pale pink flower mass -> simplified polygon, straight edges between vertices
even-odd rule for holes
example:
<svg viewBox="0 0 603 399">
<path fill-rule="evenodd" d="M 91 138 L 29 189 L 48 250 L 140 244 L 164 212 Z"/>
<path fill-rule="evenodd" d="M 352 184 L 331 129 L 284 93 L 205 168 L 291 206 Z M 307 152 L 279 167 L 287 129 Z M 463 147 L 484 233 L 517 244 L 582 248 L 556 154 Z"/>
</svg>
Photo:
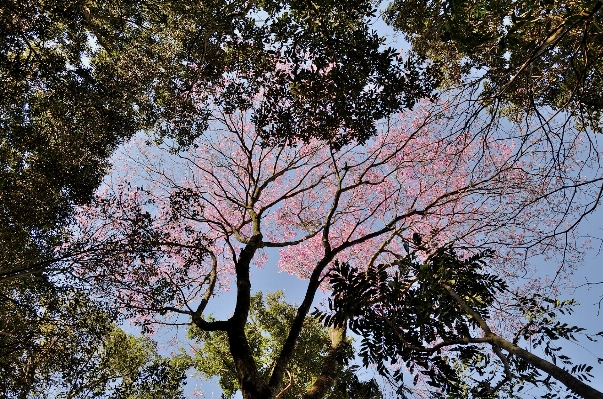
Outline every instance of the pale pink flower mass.
<svg viewBox="0 0 603 399">
<path fill-rule="evenodd" d="M 266 248 L 279 248 L 278 268 L 306 280 L 328 253 L 361 269 L 375 262 L 388 262 L 405 254 L 405 246 L 412 243 L 413 233 L 419 233 L 428 249 L 452 242 L 469 250 L 487 247 L 497 249 L 496 270 L 518 285 L 524 284 L 520 277 L 530 274 L 525 259 L 536 254 L 551 253 L 561 246 L 558 236 L 546 234 L 573 220 L 563 206 L 562 180 L 545 179 L 538 173 L 542 159 L 538 145 L 519 145 L 515 139 L 501 137 L 485 144 L 470 133 L 450 134 L 449 124 L 454 107 L 423 104 L 411 112 L 402 113 L 384 122 L 378 135 L 364 145 L 351 144 L 336 150 L 325 142 L 312 141 L 291 146 L 264 146 L 246 114 L 217 114 L 210 130 L 197 140 L 195 149 L 173 152 L 167 145 L 151 146 L 139 139 L 123 149 L 115 170 L 97 194 L 97 203 L 79 210 L 74 228 L 85 251 L 78 263 L 78 274 L 107 287 L 121 305 L 149 322 L 161 320 L 166 312 L 190 312 L 210 288 L 212 269 L 217 274 L 217 287 L 211 295 L 227 290 L 234 278 L 237 258 L 255 234 L 263 238 L 252 264 L 259 267 L 267 262 Z M 532 283 L 531 290 L 548 288 Z M 105 246 L 102 257 L 96 251 Z"/>
</svg>

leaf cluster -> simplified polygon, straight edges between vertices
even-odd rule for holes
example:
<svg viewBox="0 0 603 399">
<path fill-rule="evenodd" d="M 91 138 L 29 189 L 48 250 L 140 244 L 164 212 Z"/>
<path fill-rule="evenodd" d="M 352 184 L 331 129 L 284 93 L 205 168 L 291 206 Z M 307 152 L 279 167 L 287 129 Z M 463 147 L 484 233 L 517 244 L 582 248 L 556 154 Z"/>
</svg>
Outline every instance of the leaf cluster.
<svg viewBox="0 0 603 399">
<path fill-rule="evenodd" d="M 441 66 L 447 84 L 456 84 L 480 75 L 481 97 L 486 105 L 499 104 L 505 114 L 519 116 L 539 113 L 547 109 L 570 111 L 578 127 L 601 131 L 602 80 L 601 72 L 603 49 L 601 45 L 603 16 L 600 1 L 507 1 L 421 0 L 415 1 L 395 0 L 387 7 L 386 20 L 396 28 L 403 32 L 415 51 Z"/>
<path fill-rule="evenodd" d="M 314 311 L 315 316 L 326 325 L 348 325 L 353 332 L 362 336 L 360 355 L 365 366 L 374 365 L 380 374 L 391 379 L 402 396 L 410 392 L 410 385 L 403 380 L 411 374 L 413 386 L 420 381 L 432 387 L 431 396 L 455 398 L 476 397 L 482 398 L 516 397 L 528 383 L 547 388 L 546 397 L 557 397 L 559 389 L 554 379 L 541 377 L 541 372 L 535 363 L 509 353 L 505 354 L 494 344 L 490 350 L 484 346 L 493 334 L 485 323 L 495 306 L 497 294 L 508 291 L 506 283 L 500 278 L 483 271 L 486 261 L 493 256 L 493 251 L 485 251 L 462 259 L 450 245 L 434 250 L 421 261 L 412 253 L 391 263 L 375 265 L 363 271 L 344 263 L 336 263 L 329 274 L 333 294 L 327 312 Z M 533 297 L 519 299 L 511 306 L 523 313 L 528 321 L 516 335 L 514 346 L 521 337 L 535 348 L 541 347 L 545 355 L 555 363 L 559 361 L 582 381 L 589 381 L 591 367 L 587 365 L 574 365 L 567 355 L 557 353 L 563 347 L 552 343 L 560 339 L 575 341 L 582 328 L 568 325 L 557 320 L 557 315 L 571 308 L 572 302 Z M 503 377 L 496 377 L 502 371 Z"/>
<path fill-rule="evenodd" d="M 441 341 L 457 341 L 468 337 L 478 324 L 458 309 L 458 305 L 438 282 L 443 281 L 453 286 L 483 317 L 487 317 L 495 293 L 507 287 L 502 279 L 478 272 L 492 252 L 486 252 L 461 260 L 450 246 L 438 250 L 422 263 L 413 255 L 409 255 L 391 264 L 380 264 L 363 271 L 353 268 L 346 263 L 336 263 L 329 275 L 334 297 L 329 304 L 329 313 L 318 316 L 327 325 L 340 325 L 347 322 L 351 331 L 362 336 L 360 355 L 364 365 L 375 364 L 379 373 L 389 375 L 388 362 L 394 364 L 405 363 L 417 382 L 420 373 L 428 378 L 427 383 L 446 391 L 453 391 L 461 379 L 444 354 L 429 348 Z M 468 345 L 459 350 L 459 356 L 469 361 L 479 354 L 474 346 Z M 393 378 L 401 384 L 405 375 L 400 368 L 393 373 Z"/>
<path fill-rule="evenodd" d="M 330 0 L 312 1 L 264 1 L 257 10 L 269 14 L 261 23 L 261 44 L 253 43 L 267 54 L 272 64 L 267 70 L 254 73 L 252 80 L 262 87 L 262 101 L 254 111 L 252 118 L 258 132 L 267 142 L 286 143 L 317 138 L 332 142 L 337 146 L 353 141 L 363 142 L 376 133 L 375 122 L 403 108 L 411 108 L 418 99 L 430 96 L 435 85 L 421 59 L 410 57 L 404 61 L 393 48 L 384 46 L 384 38 L 371 28 L 371 23 L 375 19 L 377 2 L 362 0 L 343 3 Z"/>
<path fill-rule="evenodd" d="M 0 396 L 7 398 L 159 398 L 182 398 L 182 386 L 185 382 L 186 372 L 190 367 L 190 361 L 186 355 L 180 354 L 170 358 L 160 356 L 157 352 L 155 343 L 144 337 L 137 338 L 116 327 L 107 311 L 96 306 L 80 292 L 72 291 L 55 292 L 45 303 L 35 297 L 29 298 L 36 300 L 35 306 L 27 306 L 23 303 L 16 305 L 11 309 L 2 308 L 2 313 L 12 317 L 1 319 L 0 328 L 5 334 L 0 334 L 0 372 L 3 376 L 0 386 Z M 22 328 L 24 321 L 30 322 L 28 328 Z"/>
</svg>

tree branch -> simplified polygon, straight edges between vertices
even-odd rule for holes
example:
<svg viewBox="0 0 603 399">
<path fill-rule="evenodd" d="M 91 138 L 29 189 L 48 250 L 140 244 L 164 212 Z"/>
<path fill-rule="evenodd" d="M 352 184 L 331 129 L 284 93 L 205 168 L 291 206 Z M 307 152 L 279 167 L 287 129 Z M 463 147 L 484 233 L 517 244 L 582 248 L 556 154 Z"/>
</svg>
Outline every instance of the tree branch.
<svg viewBox="0 0 603 399">
<path fill-rule="evenodd" d="M 487 324 L 478 313 L 473 310 L 450 286 L 444 283 L 440 282 L 440 284 L 457 302 L 464 311 L 476 320 L 486 335 L 487 342 L 495 348 L 504 349 L 509 353 L 518 357 L 524 360 L 536 368 L 548 374 L 559 381 L 574 393 L 579 395 L 586 399 L 603 399 L 603 394 L 595 389 L 584 383 L 567 371 L 546 360 L 527 351 L 499 336 L 493 333 Z"/>
</svg>

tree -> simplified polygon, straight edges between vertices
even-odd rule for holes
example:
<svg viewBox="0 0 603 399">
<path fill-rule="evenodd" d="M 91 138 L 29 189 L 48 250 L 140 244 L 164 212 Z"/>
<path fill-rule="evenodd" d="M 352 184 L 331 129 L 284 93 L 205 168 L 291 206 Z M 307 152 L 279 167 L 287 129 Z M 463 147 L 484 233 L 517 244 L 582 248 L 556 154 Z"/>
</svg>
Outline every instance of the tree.
<svg viewBox="0 0 603 399">
<path fill-rule="evenodd" d="M 159 356 L 152 341 L 147 338 L 136 338 L 118 328 L 112 323 L 110 315 L 90 302 L 80 291 L 62 292 L 53 299 L 57 304 L 46 306 L 44 302 L 34 300 L 30 306 L 17 312 L 2 308 L 3 314 L 20 315 L 26 311 L 35 312 L 38 322 L 25 330 L 20 319 L 2 318 L 0 369 L 3 377 L 0 383 L 0 394 L 6 398 L 149 398 L 180 398 L 186 373 L 190 366 L 190 359 L 180 354 L 170 359 Z"/>
<path fill-rule="evenodd" d="M 515 138 L 498 137 L 485 146 L 471 134 L 447 135 L 453 103 L 437 109 L 427 107 L 386 120 L 377 136 L 365 145 L 349 144 L 345 146 L 314 140 L 287 147 L 263 141 L 246 110 L 232 111 L 217 104 L 213 109 L 212 131 L 198 138 L 188 151 L 169 141 L 158 147 L 137 140 L 122 155 L 120 170 L 106 183 L 91 206 L 81 208 L 73 232 L 77 239 L 64 249 L 74 254 L 65 264 L 89 285 L 94 286 L 99 299 L 117 303 L 122 314 L 133 317 L 146 329 L 152 330 L 158 323 L 189 323 L 188 319 L 169 319 L 170 314 L 189 319 L 199 331 L 226 333 L 228 348 L 244 398 L 275 397 L 280 391 L 312 302 L 334 261 L 347 262 L 364 270 L 376 264 L 391 262 L 410 248 L 434 248 L 454 242 L 474 250 L 492 246 L 497 249 L 496 269 L 513 287 L 505 296 L 524 289 L 546 295 L 556 284 L 536 279 L 519 284 L 531 266 L 525 259 L 536 254 L 554 254 L 555 248 L 573 251 L 571 234 L 561 238 L 551 232 L 578 217 L 580 209 L 567 209 L 563 180 L 550 181 L 540 173 L 541 161 L 549 155 L 536 144 L 530 147 L 518 146 Z M 298 308 L 267 379 L 263 379 L 246 331 L 251 305 L 251 267 L 264 262 L 268 248 L 280 249 L 278 267 L 307 281 L 306 297 Z M 231 318 L 211 321 L 203 316 L 208 302 L 233 283 L 236 288 L 236 303 Z M 322 397 L 330 389 L 337 367 L 325 367 L 304 397 Z M 497 317 L 497 322 L 507 334 L 527 322 L 518 310 Z M 566 258 L 564 267 L 550 272 L 563 274 L 575 259 Z M 325 364 L 338 360 L 327 354 Z M 568 153 L 568 166 L 574 156 Z"/>
<path fill-rule="evenodd" d="M 337 140 L 366 139 L 375 131 L 374 121 L 406 106 L 430 92 L 431 84 L 420 81 L 420 68 L 404 62 L 392 49 L 381 49 L 382 39 L 367 25 L 376 8 L 371 2 L 358 0 L 343 7 L 335 1 L 285 2 L 214 1 L 192 4 L 188 1 L 127 0 L 118 2 L 74 1 L 5 1 L 0 10 L 0 170 L 0 249 L 4 255 L 0 261 L 0 306 L 3 316 L 1 351 L 29 347 L 34 356 L 39 338 L 48 322 L 38 312 L 65 302 L 55 299 L 67 293 L 73 283 L 68 270 L 57 269 L 57 248 L 72 220 L 73 207 L 87 203 L 108 168 L 108 158 L 118 145 L 140 131 L 152 131 L 157 139 L 174 140 L 184 147 L 207 129 L 210 105 L 215 102 L 234 109 L 245 108 L 256 94 L 263 93 L 265 101 L 254 117 L 266 140 L 285 142 L 317 136 L 332 138 L 340 125 L 346 128 Z M 313 69 L 306 63 L 308 54 L 313 54 Z M 51 309 L 53 315 L 65 314 L 62 309 Z M 288 71 L 282 68 L 285 63 L 294 66 Z"/>
<path fill-rule="evenodd" d="M 78 291 L 62 292 L 60 296 L 52 298 L 53 303 L 47 303 L 48 298 L 45 291 L 40 295 L 35 285 L 27 289 L 20 287 L 22 291 L 20 297 L 25 303 L 5 300 L 1 302 L 3 316 L 0 320 L 0 372 L 3 376 L 0 386 L 0 391 L 5 398 L 25 398 L 54 374 L 70 375 L 70 372 L 81 367 L 87 363 L 89 355 L 111 329 L 108 314 L 92 304 Z M 30 319 L 37 322 L 29 324 Z M 2 292 L 3 296 L 11 293 Z"/>
<path fill-rule="evenodd" d="M 404 58 L 382 45 L 383 39 L 369 27 L 376 8 L 372 2 L 230 2 L 225 9 L 223 2 L 131 2 L 119 4 L 34 2 L 22 10 L 11 2 L 2 10 L 6 28 L 2 53 L 3 77 L 8 100 L 2 104 L 3 132 L 7 138 L 3 203 L 9 259 L 2 280 L 10 310 L 24 313 L 26 277 L 48 288 L 47 304 L 58 281 L 71 285 L 79 277 L 101 297 L 103 289 L 146 327 L 170 312 L 190 316 L 199 329 L 225 331 L 244 396 L 273 396 L 278 392 L 309 306 L 332 260 L 356 257 L 367 266 L 410 241 L 413 232 L 422 232 L 425 242 L 435 246 L 457 239 L 469 246 L 510 244 L 509 250 L 498 248 L 502 258 L 510 259 L 521 244 L 529 255 L 560 245 L 560 230 L 572 250 L 571 225 L 581 213 L 565 200 L 566 187 L 581 189 L 580 146 L 571 144 L 564 153 L 540 154 L 550 141 L 566 143 L 566 136 L 549 136 L 543 141 L 523 141 L 501 134 L 478 135 L 467 128 L 453 135 L 445 124 L 454 102 L 439 102 L 432 111 L 421 111 L 411 130 L 404 130 L 390 115 L 433 93 L 434 81 L 421 79 L 432 74 L 419 57 Z M 283 247 L 281 267 L 309 279 L 308 295 L 300 307 L 267 385 L 261 382 L 244 332 L 250 301 L 249 268 L 263 248 Z M 56 247 L 74 204 L 86 202 L 101 178 L 104 160 L 120 139 L 144 129 L 153 130 L 158 140 L 192 176 L 188 183 L 149 159 L 149 182 L 138 176 L 120 187 L 108 185 L 92 207 L 83 209 L 74 231 L 81 242 L 72 247 Z M 232 319 L 209 322 L 201 317 L 208 300 L 228 284 L 230 276 L 235 276 L 239 298 Z M 60 211 L 46 213 L 46 205 L 61 203 Z M 556 167 L 544 172 L 541 164 L 554 159 Z M 327 368 L 317 381 L 325 381 L 332 377 Z M 506 263 L 509 279 L 516 275 L 511 263 Z M 46 188 L 37 196 L 32 181 Z M 57 174 L 42 166 L 57 163 Z M 194 150 L 195 144 L 212 157 Z M 550 211 L 545 219 L 540 204 Z"/>
<path fill-rule="evenodd" d="M 277 349 L 281 347 L 287 337 L 288 327 L 295 318 L 296 307 L 285 302 L 282 290 L 265 296 L 261 293 L 254 294 L 251 299 L 249 318 L 245 331 L 262 379 L 267 382 L 271 367 L 278 355 Z M 323 361 L 332 345 L 337 343 L 332 340 L 328 331 L 312 317 L 304 319 L 304 324 L 290 362 L 279 398 L 300 398 L 322 370 Z M 205 377 L 219 376 L 221 388 L 227 397 L 231 397 L 239 389 L 234 363 L 230 360 L 227 335 L 223 332 L 211 332 L 201 331 L 193 326 L 188 335 L 201 345 L 195 352 L 193 359 L 194 367 Z M 332 388 L 327 397 L 331 399 L 349 397 L 381 398 L 381 395 L 374 380 L 360 381 L 354 372 L 355 368 L 342 365 L 337 372 L 337 385 Z M 353 357 L 353 348 L 349 339 L 345 338 L 347 342 L 339 350 L 338 356 L 343 364 Z"/>
<path fill-rule="evenodd" d="M 3 257 L 0 270 L 2 280 L 39 274 L 53 257 L 53 249 L 61 239 L 61 228 L 67 224 L 72 206 L 88 201 L 105 173 L 108 158 L 117 145 L 143 127 L 130 99 L 134 91 L 141 88 L 125 84 L 125 76 L 116 76 L 113 71 L 120 59 L 105 57 L 104 62 L 98 60 L 99 55 L 90 42 L 82 11 L 85 2 L 9 2 L 2 5 L 0 40 L 2 50 L 0 54 L 0 87 L 3 93 L 0 103 L 0 125 L 2 132 L 0 147 L 1 177 L 1 238 Z"/>
<path fill-rule="evenodd" d="M 395 370 L 392 376 L 386 364 L 405 364 L 413 375 L 415 383 L 420 377 L 427 377 L 427 384 L 437 389 L 432 393 L 433 397 L 459 397 L 468 390 L 474 398 L 517 397 L 528 383 L 547 388 L 550 392 L 544 397 L 557 397 L 551 377 L 562 383 L 575 395 L 585 398 L 602 398 L 603 394 L 584 383 L 590 381 L 592 366 L 585 364 L 573 365 L 568 355 L 557 352 L 563 348 L 556 341 L 561 338 L 576 341 L 575 335 L 584 329 L 556 321 L 556 314 L 571 310 L 572 301 L 563 301 L 541 298 L 537 295 L 518 297 L 509 306 L 517 308 L 529 322 L 515 332 L 513 339 L 506 339 L 487 321 L 495 308 L 496 296 L 509 288 L 504 280 L 498 276 L 483 272 L 486 260 L 494 255 L 488 251 L 462 259 L 452 246 L 435 249 L 419 260 L 417 256 L 421 251 L 408 254 L 388 264 L 381 264 L 362 271 L 345 264 L 337 264 L 329 274 L 333 292 L 333 299 L 326 314 L 320 314 L 320 319 L 330 326 L 348 325 L 351 330 L 363 337 L 361 353 L 364 364 L 376 364 L 379 373 L 396 381 L 400 394 L 405 395 L 404 368 Z M 531 352 L 540 346 L 551 362 Z M 526 350 L 519 346 L 520 339 L 532 347 Z M 473 386 L 463 377 L 466 373 L 472 376 Z M 549 378 L 541 379 L 541 372 L 548 374 Z M 561 367 L 557 365 L 557 359 L 563 363 Z"/>
<path fill-rule="evenodd" d="M 417 1 L 395 0 L 387 7 L 386 18 L 391 25 L 402 31 L 416 53 L 427 57 L 441 67 L 449 85 L 473 80 L 475 69 L 481 70 L 474 82 L 483 85 L 479 91 L 480 100 L 493 109 L 506 115 L 544 114 L 544 121 L 549 110 L 567 112 L 579 128 L 600 132 L 603 84 L 601 73 L 603 49 L 600 43 L 603 34 L 602 25 L 601 1 L 540 2 L 520 1 Z"/>
<path fill-rule="evenodd" d="M 18 2 L 3 2 L 0 14 L 0 89 L 3 94 L 0 104 L 0 248 L 3 254 L 0 264 L 0 306 L 2 310 L 2 356 L 8 360 L 15 349 L 21 355 L 28 346 L 32 356 L 37 356 L 38 344 L 51 322 L 60 324 L 69 321 L 81 326 L 66 309 L 57 309 L 58 304 L 65 305 L 74 294 L 73 290 L 56 287 L 51 265 L 55 258 L 54 248 L 63 240 L 64 229 L 69 223 L 73 206 L 88 201 L 105 173 L 109 156 L 118 145 L 143 126 L 139 113 L 133 108 L 134 94 L 139 87 L 126 84 L 126 76 L 114 73 L 120 57 L 102 57 L 108 53 L 93 48 L 83 13 L 85 2 L 34 1 Z M 51 359 L 49 363 L 59 363 L 60 359 Z M 55 320 L 58 315 L 66 318 L 61 321 Z"/>
<path fill-rule="evenodd" d="M 209 2 L 193 5 L 186 1 L 126 1 L 121 3 L 80 1 L 72 2 L 34 0 L 25 2 L 9 1 L 2 6 L 0 36 L 0 90 L 4 93 L 0 103 L 0 164 L 1 240 L 4 257 L 0 266 L 0 279 L 41 274 L 54 259 L 53 251 L 69 218 L 72 206 L 87 202 L 106 171 L 108 157 L 120 143 L 138 131 L 152 128 L 159 137 L 175 138 L 180 144 L 187 144 L 206 129 L 209 115 L 204 109 L 213 101 L 229 107 L 244 107 L 254 95 L 262 91 L 266 102 L 254 118 L 267 138 L 282 141 L 332 134 L 334 126 L 346 126 L 351 138 L 367 139 L 374 130 L 374 121 L 411 104 L 429 92 L 429 85 L 419 82 L 417 70 L 405 67 L 392 49 L 379 49 L 382 40 L 366 23 L 376 8 L 368 1 L 356 1 L 349 10 L 330 2 L 267 2 L 256 5 L 249 1 Z M 313 54 L 318 71 L 306 69 L 306 54 Z M 264 12 L 270 16 L 259 25 L 256 16 Z M 295 66 L 289 73 L 280 68 L 286 62 Z M 326 93 L 340 93 L 331 103 Z M 380 88 L 380 81 L 390 82 L 385 91 Z M 291 115 L 289 109 L 298 109 L 300 115 Z M 309 124 L 311 108 L 314 123 Z"/>
<path fill-rule="evenodd" d="M 181 353 L 168 357 L 160 356 L 157 352 L 156 344 L 151 339 L 144 337 L 136 337 L 118 328 L 114 328 L 106 337 L 102 346 L 96 347 L 96 351 L 91 357 L 90 361 L 93 365 L 87 365 L 86 369 L 81 370 L 82 374 L 75 376 L 68 380 L 63 378 L 54 383 L 63 388 L 59 397 L 70 398 L 120 398 L 137 399 L 150 398 L 159 399 L 164 398 L 177 399 L 184 398 L 183 391 L 183 386 L 186 382 L 186 373 L 191 364 L 189 356 Z"/>
</svg>

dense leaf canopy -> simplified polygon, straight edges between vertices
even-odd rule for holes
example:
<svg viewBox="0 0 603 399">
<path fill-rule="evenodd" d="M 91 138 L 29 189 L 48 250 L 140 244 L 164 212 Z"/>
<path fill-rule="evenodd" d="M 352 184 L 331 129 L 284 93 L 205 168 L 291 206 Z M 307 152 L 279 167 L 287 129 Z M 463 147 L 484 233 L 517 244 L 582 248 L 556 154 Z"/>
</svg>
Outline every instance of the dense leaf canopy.
<svg viewBox="0 0 603 399">
<path fill-rule="evenodd" d="M 387 9 L 386 18 L 395 28 L 403 32 L 415 51 L 441 66 L 446 76 L 445 82 L 450 85 L 474 80 L 482 84 L 480 98 L 484 104 L 502 108 L 504 113 L 518 117 L 541 112 L 546 115 L 546 110 L 568 111 L 578 126 L 600 132 L 602 128 L 603 88 L 603 14 L 601 1 L 530 1 L 394 0 Z"/>
<path fill-rule="evenodd" d="M 53 291 L 52 303 L 48 303 L 35 296 L 35 287 L 22 291 L 19 299 L 28 300 L 32 303 L 3 302 L 0 341 L 0 395 L 5 398 L 125 398 L 169 398 L 173 399 L 182 398 L 182 390 L 187 371 L 190 366 L 190 359 L 182 353 L 169 359 L 158 355 L 155 344 L 149 338 L 137 338 L 115 327 L 106 311 L 97 307 L 79 292 Z M 27 322 L 27 329 L 22 326 Z"/>
</svg>

